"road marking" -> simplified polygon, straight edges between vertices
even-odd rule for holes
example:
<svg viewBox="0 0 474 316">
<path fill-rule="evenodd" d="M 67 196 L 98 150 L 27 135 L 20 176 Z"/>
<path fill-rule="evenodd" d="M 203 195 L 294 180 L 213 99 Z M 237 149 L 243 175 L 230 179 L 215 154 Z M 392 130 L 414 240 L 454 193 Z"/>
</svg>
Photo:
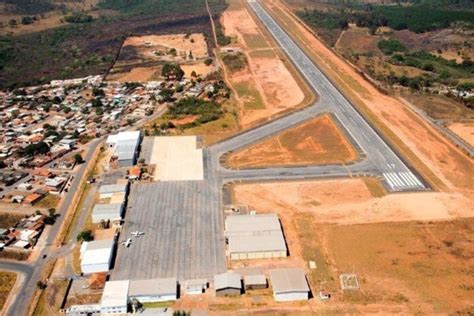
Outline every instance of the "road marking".
<svg viewBox="0 0 474 316">
<path fill-rule="evenodd" d="M 404 180 L 407 183 L 411 186 L 415 187 L 417 186 L 416 182 L 415 182 L 411 179 L 408 177 L 407 173 L 400 173 L 400 175 Z"/>
</svg>

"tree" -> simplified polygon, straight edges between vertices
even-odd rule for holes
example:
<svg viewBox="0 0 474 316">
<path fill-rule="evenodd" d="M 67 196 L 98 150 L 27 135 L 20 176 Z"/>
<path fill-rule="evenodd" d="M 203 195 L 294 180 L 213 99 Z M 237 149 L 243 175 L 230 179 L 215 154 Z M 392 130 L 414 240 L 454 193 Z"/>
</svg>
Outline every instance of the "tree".
<svg viewBox="0 0 474 316">
<path fill-rule="evenodd" d="M 43 281 L 38 281 L 36 284 L 38 289 L 42 290 L 46 288 L 47 287 L 46 283 L 42 282 Z"/>
<path fill-rule="evenodd" d="M 77 241 L 83 241 L 88 242 L 94 240 L 93 235 L 91 230 L 84 230 L 79 233 L 77 237 Z"/>
<path fill-rule="evenodd" d="M 197 77 L 197 73 L 193 70 L 191 73 L 191 77 Z"/>
<path fill-rule="evenodd" d="M 177 80 L 181 80 L 184 76 L 184 72 L 179 65 L 175 64 L 167 63 L 163 65 L 162 72 L 162 76 L 169 80 L 173 78 Z"/>
<path fill-rule="evenodd" d="M 213 61 L 212 58 L 207 58 L 204 62 L 204 63 L 206 66 L 210 66 L 211 65 Z"/>
<path fill-rule="evenodd" d="M 192 52 L 193 51 L 189 51 L 188 59 L 192 59 L 190 60 L 194 59 Z"/>
<path fill-rule="evenodd" d="M 74 159 L 76 164 L 82 164 L 84 161 L 80 153 L 78 153 L 74 155 Z"/>
</svg>

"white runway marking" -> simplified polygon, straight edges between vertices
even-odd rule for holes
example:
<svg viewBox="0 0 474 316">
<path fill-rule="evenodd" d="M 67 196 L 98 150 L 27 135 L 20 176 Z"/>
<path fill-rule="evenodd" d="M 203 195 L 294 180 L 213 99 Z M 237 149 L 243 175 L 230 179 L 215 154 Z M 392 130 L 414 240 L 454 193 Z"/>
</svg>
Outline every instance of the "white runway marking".
<svg viewBox="0 0 474 316">
<path fill-rule="evenodd" d="M 425 188 L 424 186 L 417 178 L 413 173 L 409 172 L 401 172 L 397 173 L 393 172 L 383 173 L 384 178 L 392 190 L 397 191 L 408 189 L 421 189 Z"/>
</svg>

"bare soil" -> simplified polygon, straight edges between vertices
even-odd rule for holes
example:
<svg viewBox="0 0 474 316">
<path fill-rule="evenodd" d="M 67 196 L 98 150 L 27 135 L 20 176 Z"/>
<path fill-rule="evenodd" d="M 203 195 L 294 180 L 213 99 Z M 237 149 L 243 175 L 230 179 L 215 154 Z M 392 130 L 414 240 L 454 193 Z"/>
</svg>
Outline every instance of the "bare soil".
<svg viewBox="0 0 474 316">
<path fill-rule="evenodd" d="M 451 130 L 473 147 L 474 147 L 474 123 L 453 123 L 447 127 Z"/>
<path fill-rule="evenodd" d="M 294 128 L 285 131 L 275 136 L 230 155 L 227 160 L 228 165 L 233 168 L 254 168 L 274 166 L 309 165 L 320 164 L 349 163 L 355 159 L 357 155 L 356 151 L 334 123 L 329 115 L 324 115 Z"/>
<path fill-rule="evenodd" d="M 352 224 L 397 221 L 430 220 L 450 220 L 472 216 L 474 209 L 470 202 L 470 198 L 457 193 L 407 193 L 374 197 L 372 191 L 363 179 L 355 179 L 291 182 L 278 182 L 235 185 L 234 194 L 237 204 L 247 204 L 258 211 L 276 212 L 281 215 L 289 210 L 297 212 L 309 212 L 313 214 L 316 221 L 323 223 Z"/>
<path fill-rule="evenodd" d="M 124 82 L 129 81 L 135 81 L 144 82 L 152 80 L 159 80 L 161 75 L 161 65 L 166 62 L 177 63 L 181 64 L 186 76 L 190 77 L 193 70 L 198 75 L 205 75 L 212 71 L 213 67 L 204 65 L 203 60 L 209 57 L 208 48 L 204 35 L 200 33 L 194 33 L 192 34 L 180 34 L 152 35 L 128 37 L 124 42 L 118 59 L 107 77 L 108 80 Z M 177 52 L 173 55 L 170 51 L 173 49 Z"/>
<path fill-rule="evenodd" d="M 241 104 L 239 116 L 241 127 L 247 128 L 257 123 L 275 116 L 276 114 L 298 107 L 305 97 L 304 93 L 291 73 L 277 54 L 267 54 L 263 57 L 251 53 L 261 50 L 275 50 L 243 4 L 241 0 L 231 0 L 229 8 L 222 14 L 221 22 L 227 36 L 231 36 L 234 40 L 234 46 L 239 48 L 246 56 L 248 61 L 248 66 L 243 70 L 231 75 L 229 79 L 231 86 L 237 86 L 237 96 Z M 252 92 L 248 88 L 239 90 L 238 85 L 252 87 Z M 250 94 L 251 100 L 247 99 Z"/>
</svg>

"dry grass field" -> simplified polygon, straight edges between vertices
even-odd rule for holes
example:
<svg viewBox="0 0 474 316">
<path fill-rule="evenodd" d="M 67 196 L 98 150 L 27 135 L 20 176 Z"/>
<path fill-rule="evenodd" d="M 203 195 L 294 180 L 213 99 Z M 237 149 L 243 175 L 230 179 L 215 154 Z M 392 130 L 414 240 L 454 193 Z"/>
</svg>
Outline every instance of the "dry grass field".
<svg viewBox="0 0 474 316">
<path fill-rule="evenodd" d="M 462 138 L 469 144 L 474 147 L 474 123 L 472 122 L 470 123 L 454 123 L 449 125 L 448 128 L 458 135 L 458 136 Z"/>
<path fill-rule="evenodd" d="M 252 184 L 241 184 L 234 187 L 234 204 L 248 204 L 259 213 L 277 213 L 281 221 L 290 255 L 287 259 L 243 263 L 242 267 L 264 269 L 280 266 L 300 267 L 305 269 L 314 294 L 322 288 L 332 293 L 331 301 L 321 304 L 317 298 L 308 302 L 312 310 L 322 313 L 359 314 L 373 313 L 386 314 L 453 314 L 458 311 L 465 315 L 472 310 L 473 302 L 471 298 L 474 287 L 472 270 L 474 254 L 474 219 L 445 214 L 445 218 L 451 221 L 431 221 L 423 214 L 435 211 L 421 208 L 426 202 L 416 205 L 415 201 L 427 199 L 424 195 L 413 195 L 374 197 L 364 179 L 308 181 Z M 341 292 L 338 278 L 341 273 L 356 273 L 361 290 Z M 408 203 L 396 203 L 397 199 L 412 200 L 412 214 L 408 216 Z M 308 269 L 308 260 L 316 262 L 317 268 L 313 270 Z M 467 205 L 453 208 L 468 208 L 467 216 L 472 213 L 472 208 Z M 448 204 L 449 199 L 443 202 Z"/>
<path fill-rule="evenodd" d="M 236 72 L 229 71 L 228 81 L 235 93 L 239 106 L 239 122 L 242 128 L 250 127 L 288 111 L 292 110 L 308 103 L 311 98 L 311 94 L 305 84 L 299 77 L 282 53 L 275 49 L 274 44 L 259 24 L 254 19 L 242 0 L 229 0 L 229 7 L 222 15 L 221 21 L 226 35 L 232 38 L 232 47 L 240 51 L 246 56 L 247 66 Z"/>
<path fill-rule="evenodd" d="M 16 274 L 12 272 L 0 271 L 0 311 L 1 311 L 7 299 L 9 294 L 13 287 L 16 281 L 17 276 Z"/>
<path fill-rule="evenodd" d="M 181 64 L 188 78 L 193 70 L 198 74 L 205 76 L 214 69 L 213 67 L 204 65 L 204 59 L 209 58 L 207 42 L 203 34 L 197 33 L 192 34 L 182 34 L 152 35 L 128 37 L 124 42 L 120 52 L 119 57 L 107 77 L 107 80 L 124 82 L 131 81 L 140 81 L 159 80 L 161 76 L 161 67 L 163 63 L 168 62 Z"/>
<path fill-rule="evenodd" d="M 354 148 L 335 124 L 329 115 L 324 115 L 285 131 L 277 135 L 232 154 L 228 156 L 227 162 L 230 167 L 235 168 L 255 168 L 273 166 L 310 165 L 318 164 L 349 163 L 355 159 L 357 154 Z"/>
<path fill-rule="evenodd" d="M 24 216 L 16 214 L 2 213 L 0 213 L 0 228 L 8 228 L 17 223 L 20 219 L 24 217 Z"/>
</svg>

